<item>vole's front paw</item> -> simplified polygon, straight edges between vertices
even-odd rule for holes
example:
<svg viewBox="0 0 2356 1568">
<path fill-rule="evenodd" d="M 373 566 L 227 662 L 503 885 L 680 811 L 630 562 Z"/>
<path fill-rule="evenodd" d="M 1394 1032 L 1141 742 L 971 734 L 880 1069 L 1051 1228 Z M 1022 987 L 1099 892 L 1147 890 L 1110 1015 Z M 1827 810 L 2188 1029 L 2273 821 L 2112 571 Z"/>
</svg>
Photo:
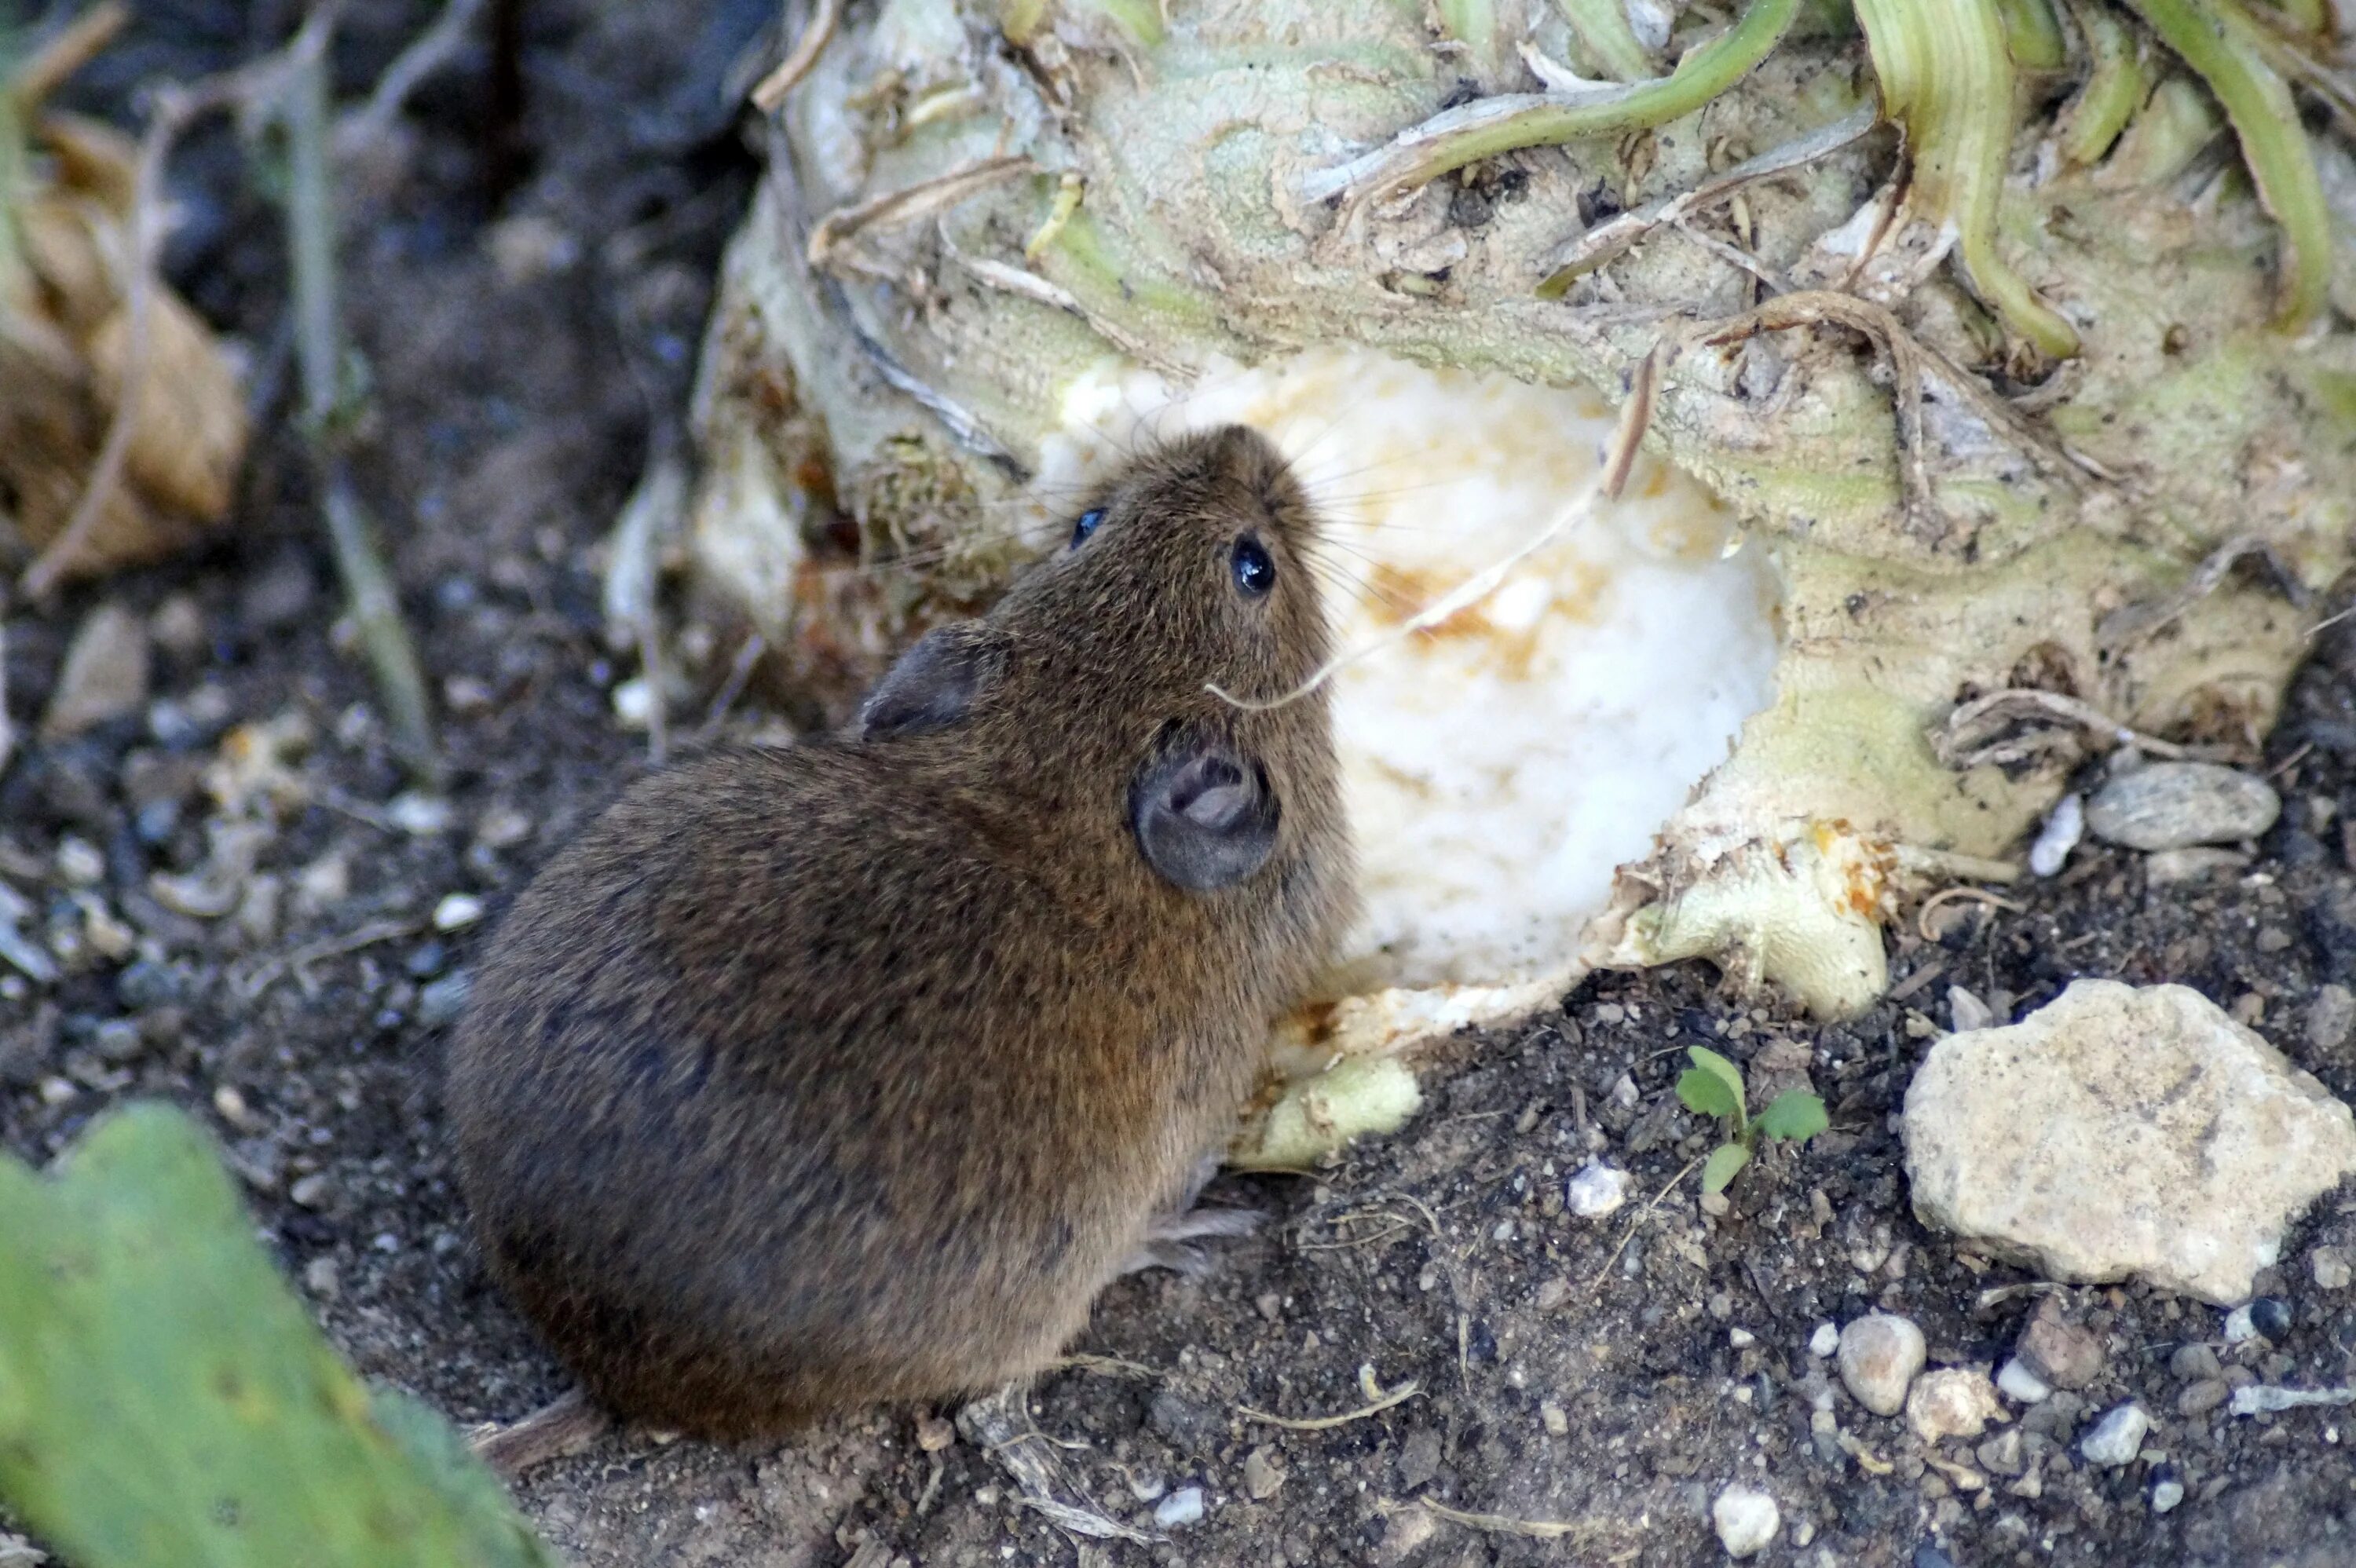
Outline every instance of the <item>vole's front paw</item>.
<svg viewBox="0 0 2356 1568">
<path fill-rule="evenodd" d="M 1195 1243 L 1211 1239 L 1237 1237 L 1257 1232 L 1267 1217 L 1258 1209 L 1200 1207 L 1162 1216 L 1150 1224 L 1143 1243 L 1122 1266 L 1122 1275 L 1160 1267 L 1192 1275 L 1205 1274 L 1211 1266 L 1210 1253 Z"/>
</svg>

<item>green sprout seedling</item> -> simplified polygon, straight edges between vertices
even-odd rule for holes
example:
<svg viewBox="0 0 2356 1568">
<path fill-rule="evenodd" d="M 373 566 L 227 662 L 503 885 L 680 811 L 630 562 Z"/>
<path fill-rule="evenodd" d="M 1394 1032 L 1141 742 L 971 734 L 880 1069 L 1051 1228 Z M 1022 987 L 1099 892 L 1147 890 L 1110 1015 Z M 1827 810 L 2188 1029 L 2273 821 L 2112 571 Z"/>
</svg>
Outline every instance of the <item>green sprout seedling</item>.
<svg viewBox="0 0 2356 1568">
<path fill-rule="evenodd" d="M 1721 1193 L 1751 1158 L 1760 1136 L 1801 1142 L 1826 1130 L 1830 1122 L 1822 1098 L 1806 1089 L 1793 1089 L 1780 1095 L 1755 1117 L 1748 1115 L 1745 1086 L 1740 1069 L 1730 1060 L 1703 1047 L 1690 1047 L 1687 1053 L 1695 1064 L 1681 1075 L 1676 1086 L 1678 1097 L 1690 1111 L 1721 1119 L 1730 1130 L 1726 1141 L 1709 1154 L 1702 1170 L 1703 1193 Z"/>
</svg>

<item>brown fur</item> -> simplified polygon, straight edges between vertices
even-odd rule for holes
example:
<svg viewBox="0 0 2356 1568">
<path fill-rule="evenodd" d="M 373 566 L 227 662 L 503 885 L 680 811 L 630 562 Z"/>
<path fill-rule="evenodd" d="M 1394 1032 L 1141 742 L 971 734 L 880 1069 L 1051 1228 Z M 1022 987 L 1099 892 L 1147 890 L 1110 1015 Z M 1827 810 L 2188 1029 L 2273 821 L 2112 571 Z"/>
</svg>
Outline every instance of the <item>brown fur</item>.
<svg viewBox="0 0 2356 1568">
<path fill-rule="evenodd" d="M 1323 692 L 1265 713 L 1237 710 L 1204 686 L 1264 698 L 1292 688 L 1326 656 L 1327 633 L 1308 560 L 1314 519 L 1282 461 L 1258 435 L 1234 428 L 1183 441 L 1135 464 L 1098 498 L 1108 517 L 1087 545 L 1034 567 L 969 634 L 988 653 L 970 713 L 942 728 L 712 755 L 647 778 L 540 875 L 498 932 L 452 1049 L 447 1097 L 466 1191 L 491 1271 L 602 1402 L 626 1417 L 720 1437 L 766 1434 L 848 1404 L 980 1391 L 1034 1370 L 1059 1351 L 1253 1087 L 1269 1019 L 1311 983 L 1351 909 L 1352 869 Z M 1237 885 L 1191 894 L 1153 874 L 1130 830 L 1127 795 L 1141 763 L 1172 722 L 1199 724 L 1263 765 L 1281 809 L 1271 859 Z M 1275 590 L 1256 603 L 1235 591 L 1227 553 L 1241 530 L 1256 529 L 1278 566 Z"/>
</svg>

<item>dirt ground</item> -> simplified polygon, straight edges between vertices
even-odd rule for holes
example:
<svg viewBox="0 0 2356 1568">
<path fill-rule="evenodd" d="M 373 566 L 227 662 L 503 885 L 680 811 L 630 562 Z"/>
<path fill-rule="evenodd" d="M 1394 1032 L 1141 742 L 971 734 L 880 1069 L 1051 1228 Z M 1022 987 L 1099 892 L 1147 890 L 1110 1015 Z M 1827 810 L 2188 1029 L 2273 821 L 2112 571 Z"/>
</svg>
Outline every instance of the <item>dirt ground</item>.
<svg viewBox="0 0 2356 1568">
<path fill-rule="evenodd" d="M 1265 1206 L 1277 1221 L 1198 1278 L 1149 1274 L 1109 1292 L 1069 1366 L 1040 1380 L 1012 1436 L 884 1411 L 764 1452 L 616 1436 L 529 1478 L 519 1499 L 559 1549 L 583 1563 L 1699 1563 L 1721 1561 L 1708 1505 L 1738 1478 L 1774 1496 L 1784 1529 L 1762 1561 L 1879 1568 L 2044 1563 L 2306 1568 L 2356 1563 L 2355 1411 L 2186 1412 L 2174 1353 L 2196 1343 L 2268 1381 L 2335 1386 L 2356 1377 L 2356 1298 L 2316 1283 L 2314 1248 L 2356 1252 L 2356 1192 L 2318 1203 L 2261 1285 L 2291 1307 L 2281 1339 L 2224 1347 L 2219 1312 L 2132 1286 L 2055 1292 L 2106 1351 L 2092 1386 L 2038 1406 L 2008 1456 L 1924 1446 L 1829 1386 L 1811 1333 L 1878 1307 L 1921 1323 L 1935 1364 L 2000 1364 L 2040 1292 L 1918 1227 L 1908 1209 L 1892 1115 L 1957 982 L 2014 1016 L 2084 975 L 2187 982 L 2233 1009 L 2343 1097 L 2356 1099 L 2356 1045 L 2311 1046 L 2306 1022 L 2317 987 L 2356 972 L 2356 625 L 2325 633 L 2267 756 L 2286 812 L 2247 867 L 2204 884 L 2151 886 L 2139 856 L 2093 849 L 2006 908 L 1966 905 L 1938 939 L 1898 938 L 1896 999 L 1833 1029 L 1730 997 L 1705 966 L 1596 978 L 1522 1029 L 1460 1040 L 1416 1122 L 1313 1179 L 1226 1179 L 1213 1196 Z M 659 432 L 682 408 L 717 256 L 753 177 L 719 85 L 772 6 L 541 3 L 521 8 L 521 94 L 509 116 L 483 57 L 434 83 L 353 190 L 345 295 L 377 395 L 366 475 L 444 710 L 446 819 L 402 777 L 347 639 L 284 408 L 284 296 L 275 229 L 226 132 L 197 138 L 175 166 L 187 224 L 168 255 L 175 281 L 257 356 L 265 429 L 234 529 L 209 552 L 9 614 L 6 685 L 26 742 L 0 781 L 0 879 L 34 905 L 37 933 L 83 933 L 92 900 L 131 931 L 135 952 L 83 955 L 54 987 L 0 980 L 0 1145 L 43 1162 L 122 1098 L 159 1094 L 203 1113 L 230 1149 L 269 1243 L 352 1360 L 466 1422 L 518 1416 L 563 1387 L 561 1373 L 488 1285 L 466 1238 L 437 1101 L 441 1038 L 479 938 L 537 864 L 643 765 L 643 739 L 616 721 L 599 603 L 599 543 Z M 1698 1211 L 1688 1168 L 1709 1140 L 1670 1093 L 1687 1043 L 1807 1072 L 1833 1109 L 1833 1133 L 1746 1171 L 1720 1218 Z M 173 912 L 154 887 L 209 853 L 202 770 L 231 727 L 289 719 L 298 790 L 260 848 L 263 891 L 216 919 Z M 136 81 L 217 70 L 282 37 L 294 6 L 156 0 L 73 96 L 120 119 Z M 29 733 L 75 624 L 102 599 L 132 606 L 165 632 L 145 712 L 57 745 Z M 2088 1469 L 2070 1438 L 2125 1398 L 2140 1398 L 2183 1502 L 2156 1512 L 2157 1464 Z M 432 7 L 376 2 L 354 7 L 337 71 L 359 91 Z M 1563 1180 L 1596 1152 L 1633 1172 L 1637 1200 L 1601 1221 L 1565 1214 Z M 1076 1536 L 1023 1495 L 1010 1457 L 1130 1537 Z M 441 933 L 432 918 L 451 893 L 479 898 L 486 919 Z"/>
</svg>

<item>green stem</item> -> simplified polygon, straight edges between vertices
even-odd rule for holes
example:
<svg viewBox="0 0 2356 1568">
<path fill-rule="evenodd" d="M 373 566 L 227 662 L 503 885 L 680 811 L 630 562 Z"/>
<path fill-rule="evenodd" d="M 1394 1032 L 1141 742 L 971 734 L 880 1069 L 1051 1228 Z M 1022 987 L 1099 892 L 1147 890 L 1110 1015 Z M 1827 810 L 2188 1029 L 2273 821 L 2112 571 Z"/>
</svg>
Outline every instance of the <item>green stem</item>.
<svg viewBox="0 0 2356 1568">
<path fill-rule="evenodd" d="M 1442 112 L 1400 134 L 1386 148 L 1303 181 L 1303 193 L 1312 201 L 1348 192 L 1353 197 L 1413 187 L 1484 158 L 1531 146 L 1553 144 L 1659 125 L 1695 111 L 1730 88 L 1771 53 L 1791 23 L 1799 0 L 1753 0 L 1739 22 L 1727 31 L 1687 52 L 1670 76 L 1584 92 L 1494 95 Z"/>
<path fill-rule="evenodd" d="M 1102 13 L 1141 47 L 1151 49 L 1159 46 L 1165 37 L 1161 12 L 1154 0 L 1080 0 L 1084 6 Z"/>
<path fill-rule="evenodd" d="M 1996 0 L 2010 58 L 2020 69 L 2041 71 L 2059 70 L 2067 63 L 2067 47 L 2061 27 L 2047 0 Z"/>
<path fill-rule="evenodd" d="M 1903 125 L 1915 166 L 1910 202 L 1921 212 L 1955 223 L 1957 256 L 1972 286 L 2010 326 L 2050 357 L 2069 357 L 2079 351 L 2078 336 L 1997 252 L 1997 221 L 2014 130 L 2014 67 L 2003 27 L 1990 0 L 1856 0 L 1856 11 L 1866 32 L 1886 115 Z"/>
<path fill-rule="evenodd" d="M 2233 124 L 2263 203 L 2285 233 L 2276 325 L 2289 330 L 2302 327 L 2323 307 L 2331 278 L 2331 220 L 2314 160 L 2289 85 L 2265 61 L 2255 25 L 2233 0 L 2130 0 L 2160 37 L 2208 84 Z"/>
<path fill-rule="evenodd" d="M 1614 80 L 1628 82 L 1650 79 L 1656 69 L 1652 57 L 1634 35 L 1621 0 L 1558 0 L 1558 6 L 1572 34 L 1586 53 Z"/>
<path fill-rule="evenodd" d="M 337 300 L 329 141 L 331 127 L 326 63 L 327 26 L 316 18 L 290 49 L 294 66 L 281 110 L 288 141 L 289 176 L 286 215 L 296 351 L 315 478 L 337 566 L 398 749 L 412 766 L 431 773 L 435 756 L 424 679 L 401 611 L 394 581 L 375 545 L 343 460 L 342 348 Z"/>
<path fill-rule="evenodd" d="M 2094 59 L 2093 70 L 2062 117 L 2058 146 L 2066 162 L 2087 166 L 2100 160 L 2109 150 L 2147 97 L 2150 85 L 2136 39 L 2128 27 L 2098 0 L 2077 0 L 2072 12 Z"/>
</svg>

